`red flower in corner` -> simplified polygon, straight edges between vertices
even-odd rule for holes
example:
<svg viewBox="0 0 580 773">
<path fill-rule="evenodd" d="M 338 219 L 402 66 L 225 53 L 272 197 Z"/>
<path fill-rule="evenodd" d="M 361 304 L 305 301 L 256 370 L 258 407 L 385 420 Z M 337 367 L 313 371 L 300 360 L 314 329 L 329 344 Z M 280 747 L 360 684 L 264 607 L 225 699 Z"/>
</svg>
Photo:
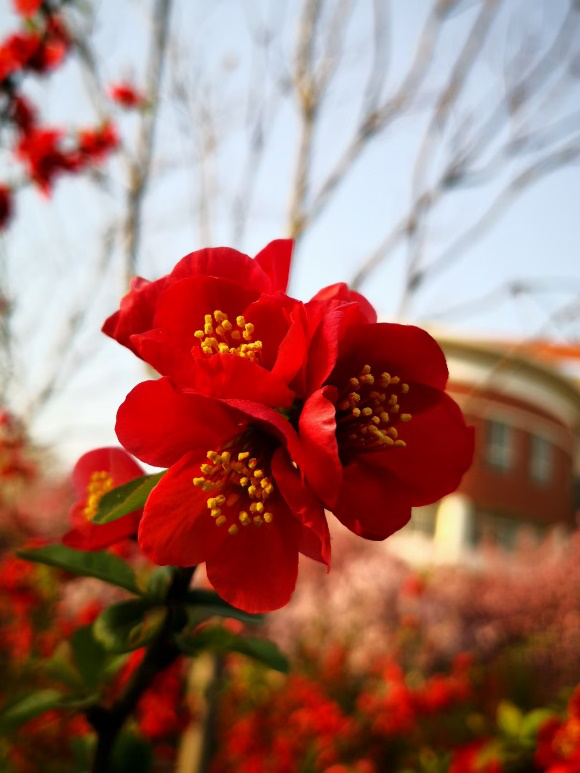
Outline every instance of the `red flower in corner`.
<svg viewBox="0 0 580 773">
<path fill-rule="evenodd" d="M 568 716 L 563 719 L 556 717 L 549 718 L 539 729 L 535 757 L 535 763 L 547 773 L 578 773 L 580 769 L 580 686 L 575 689 L 568 705 Z"/>
<path fill-rule="evenodd" d="M 413 506 L 426 505 L 455 490 L 473 460 L 473 430 L 466 425 L 459 407 L 444 391 L 448 376 L 445 358 L 439 346 L 427 332 L 413 326 L 379 323 L 351 326 L 340 342 L 336 364 L 326 383 L 306 400 L 299 419 L 299 432 L 305 451 L 305 475 L 312 487 L 343 524 L 360 536 L 371 539 L 384 539 L 407 523 Z"/>
<path fill-rule="evenodd" d="M 275 610 L 288 602 L 296 583 L 299 552 L 328 564 L 330 555 L 328 530 L 321 503 L 303 486 L 296 466 L 301 467 L 301 452 L 297 434 L 289 422 L 275 409 L 247 400 L 220 401 L 192 392 L 178 391 L 167 378 L 141 383 L 130 393 L 118 411 L 116 431 L 122 444 L 144 462 L 170 468 L 148 497 L 139 529 L 139 543 L 144 553 L 156 564 L 190 566 L 205 562 L 209 580 L 222 598 L 239 608 L 253 613 Z M 244 358 L 231 356 L 226 369 L 214 371 L 215 380 L 234 378 L 246 379 Z M 271 404 L 281 402 L 282 391 L 277 398 L 273 391 L 282 388 L 271 381 Z"/>
<path fill-rule="evenodd" d="M 502 773 L 504 769 L 501 761 L 497 755 L 493 743 L 487 739 L 481 739 L 455 750 L 449 768 L 449 773 Z"/>
<path fill-rule="evenodd" d="M 62 542 L 71 547 L 86 550 L 99 550 L 122 540 L 136 535 L 142 513 L 141 509 L 108 524 L 99 525 L 91 523 L 97 512 L 99 501 L 105 493 L 144 474 L 144 470 L 127 452 L 120 448 L 113 447 L 95 449 L 83 455 L 76 464 L 72 476 L 73 487 L 78 498 L 69 513 L 73 529 L 63 536 Z"/>
</svg>

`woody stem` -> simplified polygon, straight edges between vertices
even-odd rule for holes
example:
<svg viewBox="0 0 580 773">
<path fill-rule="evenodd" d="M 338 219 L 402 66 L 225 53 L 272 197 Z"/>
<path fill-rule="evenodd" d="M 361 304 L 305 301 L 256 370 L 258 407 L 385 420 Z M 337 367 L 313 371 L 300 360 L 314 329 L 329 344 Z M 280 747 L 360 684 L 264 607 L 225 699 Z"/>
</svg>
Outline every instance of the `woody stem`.
<svg viewBox="0 0 580 773">
<path fill-rule="evenodd" d="M 109 769 L 111 753 L 117 738 L 123 726 L 135 709 L 143 693 L 147 690 L 155 676 L 167 668 L 179 657 L 180 653 L 171 636 L 174 619 L 173 610 L 176 604 L 184 599 L 196 567 L 183 568 L 177 567 L 174 571 L 173 577 L 166 596 L 166 603 L 169 612 L 160 631 L 148 648 L 142 661 L 125 691 L 109 709 L 99 705 L 90 707 L 85 714 L 97 733 L 97 743 L 91 773 L 106 773 Z"/>
</svg>

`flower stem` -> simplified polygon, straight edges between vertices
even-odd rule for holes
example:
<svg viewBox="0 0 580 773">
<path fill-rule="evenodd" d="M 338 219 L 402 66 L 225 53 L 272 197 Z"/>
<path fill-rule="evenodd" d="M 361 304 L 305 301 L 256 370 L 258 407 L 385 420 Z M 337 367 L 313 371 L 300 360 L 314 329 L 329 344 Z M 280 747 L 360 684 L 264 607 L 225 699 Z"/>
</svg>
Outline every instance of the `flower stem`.
<svg viewBox="0 0 580 773">
<path fill-rule="evenodd" d="M 92 773 L 105 773 L 109 770 L 110 758 L 114 744 L 123 726 L 135 709 L 139 700 L 157 674 L 169 667 L 179 656 L 180 652 L 171 638 L 173 619 L 172 606 L 184 598 L 196 567 L 185 568 L 177 567 L 174 571 L 173 577 L 167 592 L 166 601 L 169 611 L 159 633 L 149 646 L 142 661 L 126 689 L 119 699 L 108 709 L 101 706 L 90 707 L 86 713 L 87 719 L 93 726 L 97 734 L 97 744 L 93 761 Z"/>
</svg>

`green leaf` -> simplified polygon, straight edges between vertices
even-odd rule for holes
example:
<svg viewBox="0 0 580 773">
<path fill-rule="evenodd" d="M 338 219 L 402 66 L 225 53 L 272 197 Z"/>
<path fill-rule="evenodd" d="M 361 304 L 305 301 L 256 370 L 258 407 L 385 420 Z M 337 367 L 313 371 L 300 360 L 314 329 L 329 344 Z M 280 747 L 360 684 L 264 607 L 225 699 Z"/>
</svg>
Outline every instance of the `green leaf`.
<svg viewBox="0 0 580 773">
<path fill-rule="evenodd" d="M 532 711 L 525 715 L 521 723 L 520 733 L 522 740 L 535 742 L 536 736 L 540 727 L 549 719 L 555 716 L 557 716 L 554 711 L 546 708 L 540 708 Z"/>
<path fill-rule="evenodd" d="M 220 616 L 226 618 L 236 619 L 246 624 L 258 625 L 264 622 L 265 616 L 261 614 L 251 614 L 238 609 L 223 600 L 213 591 L 201 589 L 191 589 L 186 596 L 186 603 L 191 610 L 190 617 L 194 619 L 199 615 L 198 623 L 203 621 L 213 616 Z"/>
<path fill-rule="evenodd" d="M 116 604 L 104 610 L 93 624 L 93 632 L 95 637 L 107 651 L 115 653 L 126 653 L 140 648 L 147 645 L 157 634 L 164 623 L 167 612 L 167 608 L 151 606 L 146 600 L 132 600 Z"/>
<path fill-rule="evenodd" d="M 151 574 L 148 579 L 146 591 L 146 596 L 154 603 L 162 604 L 165 601 L 168 590 L 173 578 L 173 566 L 162 566 L 156 568 Z"/>
<path fill-rule="evenodd" d="M 116 520 L 143 507 L 151 491 L 165 473 L 165 470 L 155 474 L 138 477 L 121 486 L 115 488 L 105 494 L 100 500 L 97 512 L 92 522 L 96 524 L 105 524 Z"/>
<path fill-rule="evenodd" d="M 17 551 L 17 555 L 24 559 L 34 562 L 49 565 L 82 576 L 98 578 L 108 583 L 125 589 L 136 595 L 140 595 L 133 569 L 118 556 L 104 551 L 83 551 L 74 549 L 64 545 L 52 544 L 41 548 Z"/>
<path fill-rule="evenodd" d="M 93 632 L 92 624 L 80 628 L 75 631 L 71 639 L 71 646 L 74 663 L 84 683 L 89 689 L 94 690 L 98 688 L 106 665 L 107 657 L 107 653 L 101 642 L 97 641 Z"/>
<path fill-rule="evenodd" d="M 240 636 L 220 626 L 205 628 L 193 634 L 177 637 L 177 643 L 181 650 L 186 654 L 194 656 L 205 650 L 217 652 L 236 652 L 250 657 L 275 670 L 285 673 L 289 670 L 288 660 L 278 649 L 274 643 L 265 640 Z"/>
<path fill-rule="evenodd" d="M 61 660 L 58 656 L 50 659 L 39 661 L 38 667 L 42 674 L 50 680 L 58 682 L 66 688 L 76 693 L 83 693 L 84 685 L 77 672 L 69 663 Z"/>
<path fill-rule="evenodd" d="M 522 713 L 516 706 L 508 701 L 501 701 L 498 706 L 497 711 L 497 724 L 499 728 L 506 736 L 513 737 L 518 737 L 522 723 Z"/>
<path fill-rule="evenodd" d="M 45 712 L 62 706 L 66 701 L 65 696 L 57 690 L 51 689 L 46 689 L 26 696 L 13 703 L 0 714 L 0 730 L 10 729 L 24 722 Z"/>
<path fill-rule="evenodd" d="M 141 737 L 130 731 L 125 731 L 120 734 L 115 743 L 112 751 L 111 758 L 108 768 L 109 773 L 127 773 L 128 770 L 132 773 L 150 773 L 153 763 L 153 752 L 151 744 Z"/>
</svg>

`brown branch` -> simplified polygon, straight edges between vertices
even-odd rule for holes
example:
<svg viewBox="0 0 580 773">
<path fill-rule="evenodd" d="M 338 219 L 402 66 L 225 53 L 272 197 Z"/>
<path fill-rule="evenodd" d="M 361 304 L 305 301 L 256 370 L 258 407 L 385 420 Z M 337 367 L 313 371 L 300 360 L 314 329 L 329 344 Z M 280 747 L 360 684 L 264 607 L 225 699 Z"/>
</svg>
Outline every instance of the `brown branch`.
<svg viewBox="0 0 580 773">
<path fill-rule="evenodd" d="M 141 234 L 141 220 L 144 196 L 149 180 L 154 144 L 156 123 L 160 105 L 160 89 L 167 47 L 167 41 L 172 0 L 156 0 L 151 46 L 146 83 L 146 90 L 150 104 L 149 110 L 143 112 L 137 147 L 137 157 L 131 164 L 129 174 L 129 188 L 127 196 L 127 215 L 124 228 L 125 252 L 125 287 L 129 286 L 131 277 L 137 273 L 138 265 L 138 253 Z"/>
<path fill-rule="evenodd" d="M 545 176 L 580 158 L 580 137 L 573 142 L 556 150 L 537 161 L 521 172 L 505 187 L 479 219 L 469 228 L 448 248 L 426 267 L 413 275 L 410 280 L 410 287 L 413 292 L 424 282 L 427 277 L 431 277 L 446 268 L 463 253 L 476 239 L 480 237 L 498 220 L 503 216 L 521 192 L 536 183 Z"/>
</svg>

